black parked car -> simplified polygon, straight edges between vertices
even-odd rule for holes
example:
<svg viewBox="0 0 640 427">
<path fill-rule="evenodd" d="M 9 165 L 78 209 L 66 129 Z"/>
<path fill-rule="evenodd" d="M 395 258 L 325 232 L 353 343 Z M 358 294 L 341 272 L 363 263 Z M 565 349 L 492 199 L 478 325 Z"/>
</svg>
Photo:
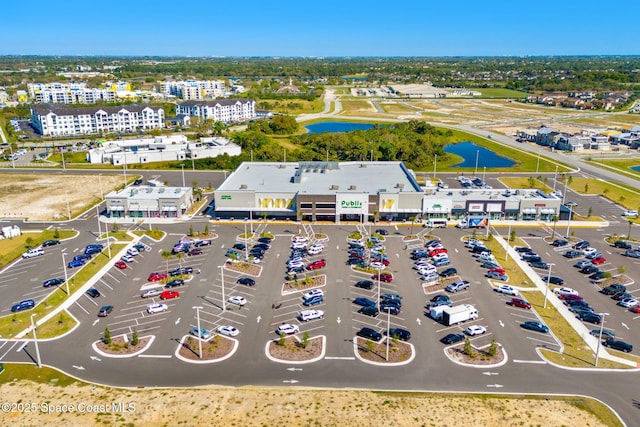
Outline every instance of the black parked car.
<svg viewBox="0 0 640 427">
<path fill-rule="evenodd" d="M 97 289 L 93 288 L 89 288 L 85 293 L 93 298 L 96 298 L 101 296 L 101 294 Z"/>
<path fill-rule="evenodd" d="M 592 280 L 599 280 L 604 278 L 605 274 L 606 273 L 602 271 L 598 271 L 587 277 Z"/>
<path fill-rule="evenodd" d="M 587 241 L 582 241 L 575 244 L 574 244 L 572 248 L 575 250 L 581 250 L 585 249 L 590 246 L 589 242 Z"/>
<path fill-rule="evenodd" d="M 515 251 L 519 253 L 530 253 L 534 251 L 529 247 L 514 247 Z"/>
<path fill-rule="evenodd" d="M 358 330 L 357 335 L 361 337 L 367 338 L 376 341 L 378 341 L 382 339 L 382 334 L 378 332 L 371 328 L 365 327 L 363 327 L 359 332 Z"/>
<path fill-rule="evenodd" d="M 604 288 L 601 292 L 606 295 L 614 295 L 620 292 L 626 292 L 626 286 L 618 284 L 613 284 L 609 286 Z"/>
<path fill-rule="evenodd" d="M 564 253 L 563 252 L 563 256 L 570 259 L 576 258 L 582 255 L 582 252 L 575 250 L 570 250 Z"/>
<path fill-rule="evenodd" d="M 616 340 L 610 338 L 606 340 L 605 340 L 603 344 L 604 346 L 621 351 L 626 352 L 628 352 L 627 353 L 632 351 L 633 347 L 632 345 L 625 342 L 624 341 Z"/>
<path fill-rule="evenodd" d="M 246 249 L 246 245 L 242 243 L 237 243 L 233 245 L 233 249 L 241 250 L 245 250 Z"/>
<path fill-rule="evenodd" d="M 53 240 L 46 240 L 46 241 L 42 243 L 42 247 L 47 247 L 56 245 L 60 244 L 60 242 L 59 240 L 55 240 L 51 239 Z"/>
<path fill-rule="evenodd" d="M 586 311 L 582 311 L 578 314 L 578 318 L 583 321 L 595 324 L 600 324 L 602 320 L 600 315 L 590 312 Z"/>
<path fill-rule="evenodd" d="M 176 276 L 189 274 L 193 273 L 193 268 L 191 267 L 184 267 L 180 268 L 177 268 L 169 271 L 169 276 L 174 277 Z"/>
<path fill-rule="evenodd" d="M 562 239 L 555 239 L 551 244 L 552 246 L 557 247 L 562 247 L 567 245 L 570 243 L 566 240 Z"/>
<path fill-rule="evenodd" d="M 539 262 L 542 260 L 540 256 L 538 254 L 532 253 L 523 253 L 521 257 L 522 260 L 528 262 Z"/>
<path fill-rule="evenodd" d="M 439 273 L 440 276 L 443 277 L 447 277 L 452 276 L 457 274 L 457 269 L 453 267 L 449 267 Z"/>
<path fill-rule="evenodd" d="M 449 345 L 457 343 L 465 340 L 465 336 L 463 334 L 455 333 L 451 333 L 443 337 L 440 341 L 444 344 Z"/>
<path fill-rule="evenodd" d="M 611 297 L 613 300 L 620 301 L 627 298 L 634 298 L 632 297 L 634 296 L 629 293 L 622 291 L 615 294 Z"/>
<path fill-rule="evenodd" d="M 373 317 L 377 317 L 378 316 L 380 312 L 376 307 L 368 306 L 362 306 L 358 311 L 358 313 Z"/>
<path fill-rule="evenodd" d="M 166 283 L 164 287 L 168 289 L 171 288 L 181 286 L 185 284 L 184 280 L 180 279 L 175 279 L 171 281 L 167 283 Z"/>
<path fill-rule="evenodd" d="M 614 243 L 614 247 L 622 249 L 632 249 L 632 245 L 627 242 L 622 240 L 619 240 Z"/>
<path fill-rule="evenodd" d="M 269 244 L 272 242 L 272 239 L 268 237 L 260 237 L 257 242 Z"/>
<path fill-rule="evenodd" d="M 388 332 L 389 332 L 389 336 L 405 341 L 409 341 L 411 337 L 411 333 L 408 330 L 400 328 L 390 328 Z M 384 331 L 385 335 L 387 334 L 387 331 Z"/>
<path fill-rule="evenodd" d="M 392 315 L 396 315 L 400 313 L 401 308 L 397 305 L 393 304 L 386 304 L 383 302 L 381 302 L 380 308 L 380 312 L 387 313 L 387 311 Z"/>
<path fill-rule="evenodd" d="M 355 283 L 356 288 L 357 287 L 369 290 L 373 289 L 374 285 L 373 281 L 369 280 L 362 280 Z"/>
<path fill-rule="evenodd" d="M 248 286 L 254 286 L 256 282 L 255 281 L 254 279 L 246 277 L 242 277 L 237 280 L 237 283 L 242 284 Z"/>
<path fill-rule="evenodd" d="M 559 285 L 561 286 L 562 285 L 565 283 L 563 278 L 556 276 L 550 276 L 548 281 L 550 284 Z"/>
<path fill-rule="evenodd" d="M 587 266 L 580 269 L 579 272 L 585 274 L 592 274 L 600 271 L 599 268 L 596 267 L 592 265 L 591 266 Z"/>
</svg>

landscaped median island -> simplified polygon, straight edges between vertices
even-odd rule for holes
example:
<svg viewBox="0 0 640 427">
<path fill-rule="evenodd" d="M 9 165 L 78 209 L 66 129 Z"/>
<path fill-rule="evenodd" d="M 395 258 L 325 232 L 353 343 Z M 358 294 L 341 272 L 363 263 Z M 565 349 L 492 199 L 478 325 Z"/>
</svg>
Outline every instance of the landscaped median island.
<svg viewBox="0 0 640 427">
<path fill-rule="evenodd" d="M 238 345 L 238 341 L 234 339 L 217 334 L 213 334 L 211 338 L 205 340 L 191 335 L 187 335 L 181 340 L 177 352 L 177 356 L 185 361 L 195 363 L 210 363 L 225 360 L 234 354 Z M 199 352 L 201 347 L 202 353 Z"/>
<path fill-rule="evenodd" d="M 133 357 L 144 352 L 151 344 L 155 337 L 153 336 L 145 336 L 138 338 L 137 330 L 136 332 L 135 329 L 130 338 L 125 334 L 111 338 L 106 328 L 105 333 L 102 340 L 98 341 L 93 344 L 94 350 L 104 356 L 109 357 Z"/>
<path fill-rule="evenodd" d="M 386 364 L 393 365 L 409 363 L 414 358 L 414 349 L 412 345 L 394 338 L 389 339 L 385 337 L 381 341 L 377 342 L 372 340 L 360 337 L 356 337 L 354 343 L 359 357 L 365 361 L 380 364 Z"/>
<path fill-rule="evenodd" d="M 66 283 L 53 290 L 45 300 L 36 305 L 34 309 L 0 317 L 0 335 L 4 337 L 12 337 L 31 326 L 31 315 L 36 314 L 36 320 L 42 318 L 62 304 L 69 296 L 66 292 Z M 102 252 L 88 262 L 70 278 L 68 284 L 71 296 L 78 290 L 110 261 L 107 255 L 107 247 Z M 69 331 L 76 325 L 76 321 L 64 311 L 58 315 L 37 327 L 38 339 L 51 338 Z M 124 248 L 126 244 L 111 244 L 111 253 L 115 254 Z"/>
<path fill-rule="evenodd" d="M 277 339 L 268 342 L 266 351 L 270 359 L 283 363 L 292 363 L 313 362 L 321 359 L 324 354 L 325 346 L 325 336 L 309 337 L 306 331 L 301 340 L 297 335 L 283 336 Z"/>
</svg>

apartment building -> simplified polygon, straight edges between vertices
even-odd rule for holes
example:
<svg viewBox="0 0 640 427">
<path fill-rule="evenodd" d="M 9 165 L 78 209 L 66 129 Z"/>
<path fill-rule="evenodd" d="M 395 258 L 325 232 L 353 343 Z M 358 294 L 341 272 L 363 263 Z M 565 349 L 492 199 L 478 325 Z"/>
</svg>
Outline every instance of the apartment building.
<svg viewBox="0 0 640 427">
<path fill-rule="evenodd" d="M 225 91 L 225 84 L 223 81 L 213 80 L 188 80 L 184 81 L 167 81 L 159 83 L 159 91 L 167 96 L 170 95 L 186 100 L 202 100 L 206 98 L 210 98 L 212 99 L 223 96 Z"/>
<path fill-rule="evenodd" d="M 242 122 L 256 118 L 255 105 L 255 101 L 248 99 L 236 98 L 238 99 L 224 99 L 209 101 L 187 101 L 177 105 L 176 114 L 181 114 L 199 117 L 205 120 L 221 121 L 227 123 Z"/>
<path fill-rule="evenodd" d="M 39 83 L 28 84 L 28 91 L 30 97 L 34 103 L 42 104 L 46 103 L 57 104 L 91 104 L 99 102 L 116 102 L 117 91 L 110 87 L 106 89 L 96 88 L 88 88 L 85 83 L 72 83 L 68 84 L 62 83 L 49 83 L 47 84 Z"/>
</svg>

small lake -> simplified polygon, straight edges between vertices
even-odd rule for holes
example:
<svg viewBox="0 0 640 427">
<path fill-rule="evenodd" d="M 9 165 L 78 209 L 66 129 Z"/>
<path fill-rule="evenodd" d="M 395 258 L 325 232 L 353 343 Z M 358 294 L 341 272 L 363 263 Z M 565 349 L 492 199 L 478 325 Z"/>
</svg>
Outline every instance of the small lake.
<svg viewBox="0 0 640 427">
<path fill-rule="evenodd" d="M 496 153 L 486 148 L 477 145 L 471 142 L 462 142 L 457 144 L 449 144 L 444 147 L 444 152 L 455 154 L 463 158 L 463 162 L 452 165 L 452 167 L 469 168 L 475 168 L 476 164 L 476 157 L 478 168 L 507 168 L 513 166 L 516 162 L 511 159 L 497 155 Z"/>
<path fill-rule="evenodd" d="M 640 165 L 636 165 L 638 166 L 632 166 L 629 168 L 637 172 L 640 172 Z"/>
<path fill-rule="evenodd" d="M 343 132 L 347 132 L 355 130 L 365 130 L 373 128 L 376 125 L 368 123 L 344 122 L 334 122 L 329 121 L 325 122 L 320 122 L 305 126 L 309 133 L 326 133 Z"/>
</svg>

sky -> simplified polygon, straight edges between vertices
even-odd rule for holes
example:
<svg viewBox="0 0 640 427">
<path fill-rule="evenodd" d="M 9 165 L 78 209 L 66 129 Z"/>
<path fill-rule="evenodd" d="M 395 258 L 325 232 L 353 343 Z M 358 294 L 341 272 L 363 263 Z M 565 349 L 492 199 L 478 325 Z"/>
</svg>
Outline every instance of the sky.
<svg viewBox="0 0 640 427">
<path fill-rule="evenodd" d="M 28 2 L 8 0 L 1 6 L 3 17 L 0 26 L 0 55 L 219 56 L 281 56 L 286 57 L 331 56 L 533 56 L 560 55 L 640 55 L 640 30 L 637 24 L 640 8 L 638 0 L 539 0 L 533 1 L 479 0 L 440 1 L 434 0 L 304 1 L 281 0 L 267 1 L 247 0 L 236 2 L 213 0 L 170 1 L 166 0 L 116 0 L 102 1 L 80 0 L 32 0 Z"/>
</svg>

